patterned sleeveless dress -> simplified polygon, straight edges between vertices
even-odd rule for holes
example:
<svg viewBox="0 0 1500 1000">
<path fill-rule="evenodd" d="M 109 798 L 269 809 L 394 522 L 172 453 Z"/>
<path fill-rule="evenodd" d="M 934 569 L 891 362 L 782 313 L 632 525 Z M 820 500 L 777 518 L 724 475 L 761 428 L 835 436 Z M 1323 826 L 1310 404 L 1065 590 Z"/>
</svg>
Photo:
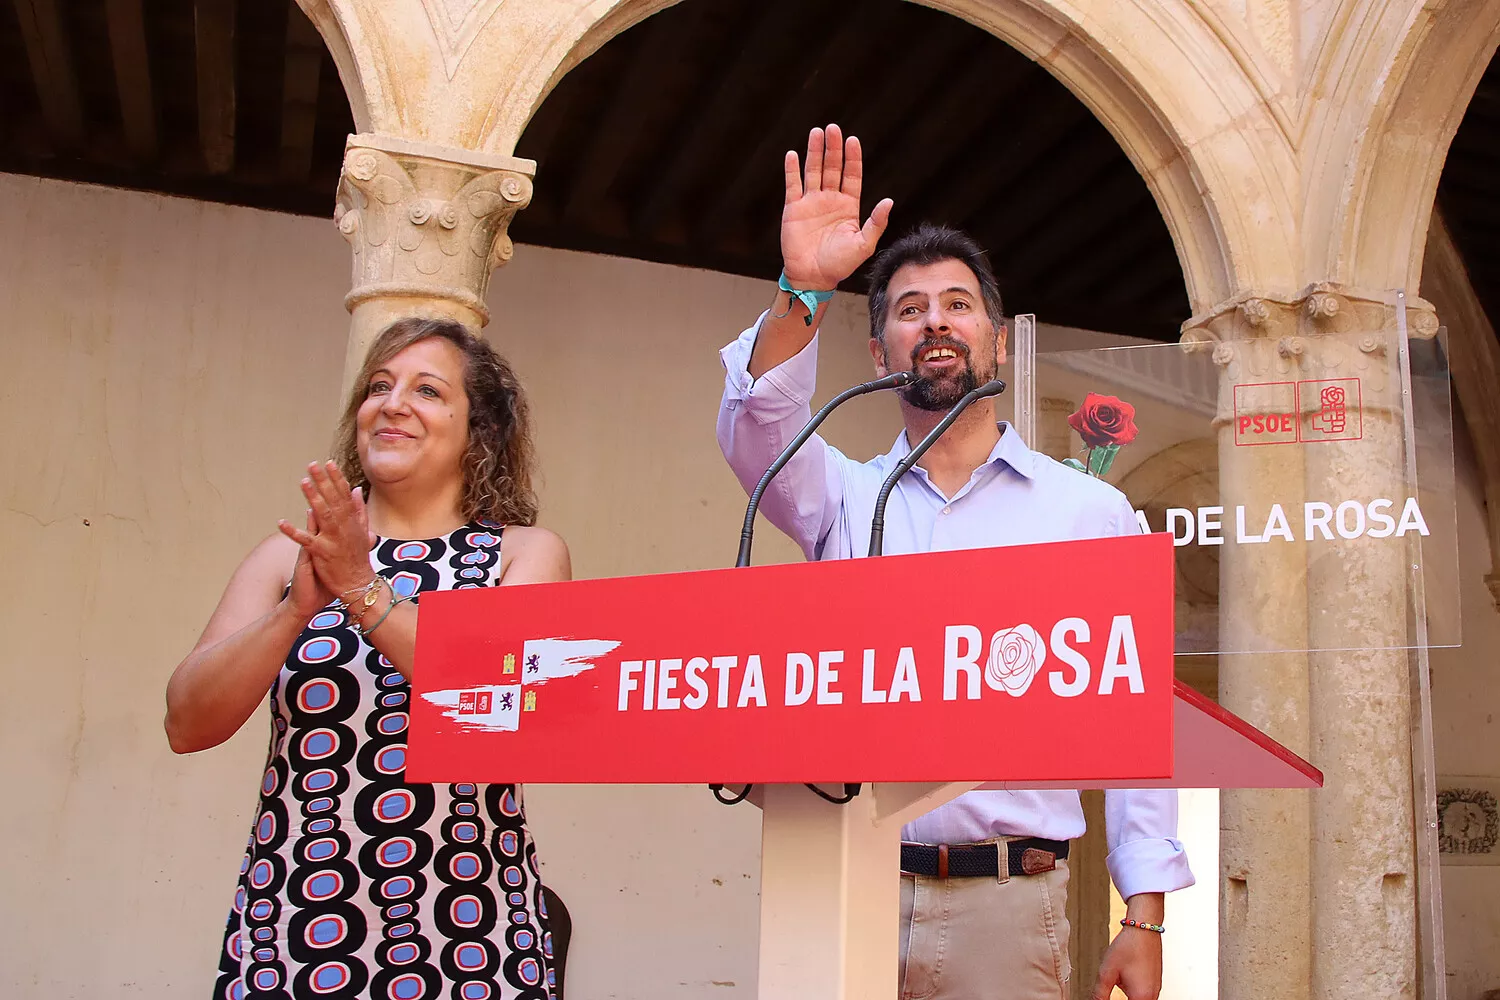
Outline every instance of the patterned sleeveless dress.
<svg viewBox="0 0 1500 1000">
<path fill-rule="evenodd" d="M 520 789 L 509 785 L 404 783 L 410 685 L 378 651 L 362 640 L 334 603 L 313 618 L 297 639 L 271 690 L 272 733 L 259 803 L 225 934 L 214 998 L 377 998 L 381 1000 L 548 1000 L 554 989 L 551 940 L 533 844 L 525 824 Z M 401 594 L 492 585 L 500 577 L 501 527 L 485 522 L 462 527 L 445 538 L 416 541 L 380 539 L 371 553 L 372 566 Z"/>
</svg>

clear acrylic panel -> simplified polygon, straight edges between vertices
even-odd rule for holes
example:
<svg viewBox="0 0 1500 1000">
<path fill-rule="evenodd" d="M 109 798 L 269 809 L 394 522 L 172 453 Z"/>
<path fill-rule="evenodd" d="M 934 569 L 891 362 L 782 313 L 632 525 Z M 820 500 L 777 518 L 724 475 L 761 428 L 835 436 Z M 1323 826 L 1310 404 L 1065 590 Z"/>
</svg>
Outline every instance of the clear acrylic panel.
<svg viewBox="0 0 1500 1000">
<path fill-rule="evenodd" d="M 1032 447 L 1100 476 L 1127 494 L 1147 531 L 1172 533 L 1177 550 L 1177 653 L 1204 654 L 1456 646 L 1460 640 L 1451 394 L 1444 337 L 1406 338 L 1403 301 L 1397 296 L 1381 329 L 1048 353 L 1044 333 L 1033 357 L 1024 344 L 1015 344 L 1016 420 Z M 1112 413 L 1115 400 L 1133 409 L 1134 437 Z"/>
</svg>

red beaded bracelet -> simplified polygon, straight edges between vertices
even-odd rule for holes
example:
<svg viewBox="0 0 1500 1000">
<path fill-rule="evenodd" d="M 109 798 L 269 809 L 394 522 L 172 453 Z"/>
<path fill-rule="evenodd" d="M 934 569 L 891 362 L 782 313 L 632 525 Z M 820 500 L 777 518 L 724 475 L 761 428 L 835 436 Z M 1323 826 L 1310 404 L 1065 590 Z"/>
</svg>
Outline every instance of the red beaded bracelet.
<svg viewBox="0 0 1500 1000">
<path fill-rule="evenodd" d="M 1143 922 L 1135 920 L 1131 918 L 1125 918 L 1120 921 L 1122 926 L 1133 927 L 1154 932 L 1160 934 L 1164 934 L 1165 929 L 1162 925 Z"/>
</svg>

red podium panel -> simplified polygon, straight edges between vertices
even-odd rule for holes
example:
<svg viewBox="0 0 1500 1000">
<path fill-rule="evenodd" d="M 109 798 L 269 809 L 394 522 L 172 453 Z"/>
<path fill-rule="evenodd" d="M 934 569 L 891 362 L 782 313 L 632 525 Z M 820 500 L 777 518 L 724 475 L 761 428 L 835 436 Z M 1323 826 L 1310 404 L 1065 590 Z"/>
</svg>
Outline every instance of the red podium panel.
<svg viewBox="0 0 1500 1000">
<path fill-rule="evenodd" d="M 1318 769 L 1249 724 L 1177 680 L 1174 684 L 1173 743 L 1174 761 L 1171 776 L 1163 779 L 1067 781 L 997 781 L 981 786 L 986 789 L 1161 788 L 1322 788 L 1324 777 Z"/>
<path fill-rule="evenodd" d="M 912 555 L 423 594 L 414 671 L 408 778 L 413 781 L 704 783 L 850 782 L 1006 779 L 1009 783 L 1167 780 L 1173 772 L 1173 550 L 1170 536 L 1160 534 Z M 1120 744 L 1121 732 L 1132 733 L 1128 754 Z"/>
</svg>

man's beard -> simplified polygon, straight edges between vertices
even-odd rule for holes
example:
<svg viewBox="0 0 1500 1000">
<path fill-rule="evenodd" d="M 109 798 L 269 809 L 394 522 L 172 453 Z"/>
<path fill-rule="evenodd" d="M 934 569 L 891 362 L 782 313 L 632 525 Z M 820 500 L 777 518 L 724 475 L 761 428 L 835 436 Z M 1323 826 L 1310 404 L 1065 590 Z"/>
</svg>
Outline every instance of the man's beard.
<svg viewBox="0 0 1500 1000">
<path fill-rule="evenodd" d="M 946 412 L 965 395 L 979 386 L 981 381 L 973 365 L 969 350 L 957 340 L 944 339 L 923 341 L 912 351 L 911 370 L 917 371 L 917 360 L 922 353 L 935 346 L 945 346 L 957 351 L 964 362 L 961 369 L 933 377 L 921 376 L 901 392 L 905 401 L 919 409 L 931 412 Z M 889 357 L 885 364 L 889 371 Z"/>
</svg>

